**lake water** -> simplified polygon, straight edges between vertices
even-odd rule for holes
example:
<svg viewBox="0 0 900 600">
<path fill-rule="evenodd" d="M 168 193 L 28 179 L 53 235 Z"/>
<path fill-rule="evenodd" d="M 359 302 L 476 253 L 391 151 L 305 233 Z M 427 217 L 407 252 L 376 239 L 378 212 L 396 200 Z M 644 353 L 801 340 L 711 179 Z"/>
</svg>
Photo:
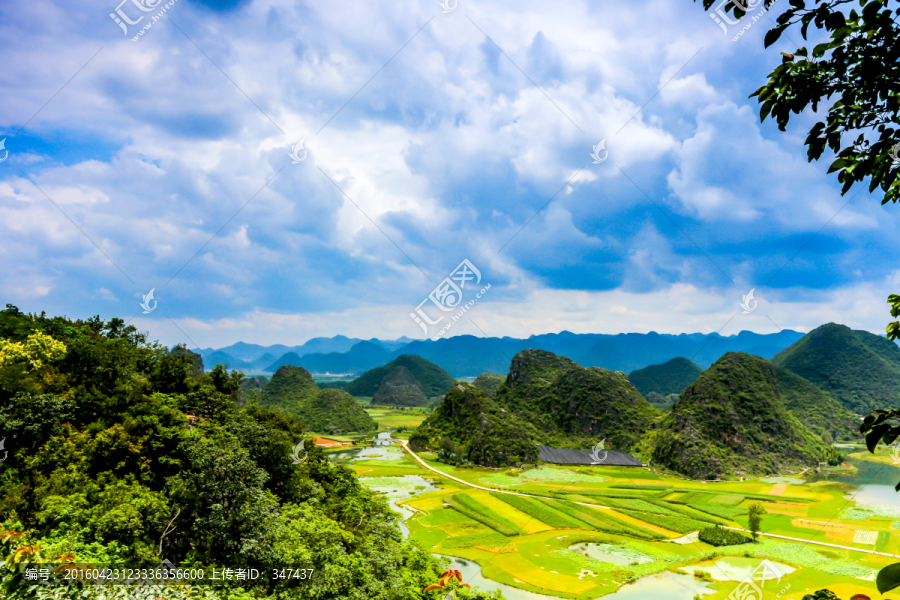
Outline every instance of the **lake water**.
<svg viewBox="0 0 900 600">
<path fill-rule="evenodd" d="M 567 549 L 592 559 L 618 565 L 629 565 L 635 563 L 641 564 L 653 562 L 653 558 L 630 551 L 626 550 L 622 552 L 621 547 L 617 548 L 607 544 L 602 544 L 586 542 L 570 545 Z"/>
<path fill-rule="evenodd" d="M 760 567 L 763 561 L 758 558 L 728 557 L 717 560 L 709 565 L 681 567 L 681 570 L 692 574 L 697 571 L 708 573 L 715 581 L 742 581 L 749 577 L 756 569 Z M 787 565 L 770 561 L 778 571 L 782 577 L 797 570 Z"/>
<path fill-rule="evenodd" d="M 386 498 L 392 510 L 400 515 L 401 519 L 399 526 L 404 538 L 408 537 L 410 532 L 404 521 L 413 516 L 415 511 L 399 504 L 398 502 L 426 492 L 437 490 L 438 488 L 419 475 L 406 475 L 408 476 L 386 477 L 376 478 L 378 485 L 372 485 L 366 480 L 371 478 L 362 477 L 358 480 L 371 490 L 382 493 Z"/>
<path fill-rule="evenodd" d="M 900 480 L 900 468 L 894 465 L 880 464 L 863 461 L 854 461 L 852 465 L 859 469 L 854 476 L 844 476 L 837 478 L 837 481 L 853 484 L 861 489 L 849 493 L 857 503 L 865 505 L 880 505 L 900 507 L 900 493 L 896 492 L 894 487 Z M 883 448 L 879 447 L 877 452 L 882 452 Z"/>
<path fill-rule="evenodd" d="M 709 589 L 707 584 L 698 580 L 691 575 L 682 575 L 667 571 L 656 575 L 644 577 L 633 584 L 624 586 L 614 593 L 599 597 L 605 600 L 659 600 L 663 597 L 667 600 L 692 600 L 697 593 L 703 596 L 711 594 L 716 590 Z M 523 590 L 484 578 L 481 574 L 481 568 L 477 563 L 456 557 L 445 557 L 451 560 L 450 568 L 460 571 L 464 582 L 488 591 L 500 590 L 507 600 L 560 600 L 554 597 Z"/>
</svg>

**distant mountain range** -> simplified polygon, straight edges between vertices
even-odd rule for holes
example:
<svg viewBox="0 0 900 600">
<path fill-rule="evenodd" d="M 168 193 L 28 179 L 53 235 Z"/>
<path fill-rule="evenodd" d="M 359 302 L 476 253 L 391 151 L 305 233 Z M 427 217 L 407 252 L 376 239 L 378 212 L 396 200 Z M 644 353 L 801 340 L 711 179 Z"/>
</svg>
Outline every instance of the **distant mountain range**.
<svg viewBox="0 0 900 600">
<path fill-rule="evenodd" d="M 438 365 L 456 378 L 475 377 L 485 372 L 507 373 L 513 356 L 526 349 L 544 350 L 572 358 L 582 367 L 596 366 L 613 371 L 629 372 L 680 357 L 685 357 L 704 368 L 708 367 L 726 352 L 743 352 L 769 359 L 803 337 L 802 333 L 786 330 L 780 333 L 762 334 L 745 331 L 731 337 L 717 334 L 682 334 L 634 333 L 613 335 L 603 334 L 576 334 L 569 332 L 532 336 L 526 339 L 510 338 L 484 338 L 465 335 L 433 341 L 414 341 L 405 337 L 395 340 L 363 340 L 341 336 L 313 339 L 300 346 L 291 347 L 283 345 L 263 346 L 241 342 L 224 348 L 202 350 L 205 369 L 212 369 L 218 362 L 243 371 L 271 373 L 284 365 L 301 366 L 313 373 L 349 374 L 358 375 L 375 367 L 384 365 L 403 354 L 420 356 Z"/>
</svg>

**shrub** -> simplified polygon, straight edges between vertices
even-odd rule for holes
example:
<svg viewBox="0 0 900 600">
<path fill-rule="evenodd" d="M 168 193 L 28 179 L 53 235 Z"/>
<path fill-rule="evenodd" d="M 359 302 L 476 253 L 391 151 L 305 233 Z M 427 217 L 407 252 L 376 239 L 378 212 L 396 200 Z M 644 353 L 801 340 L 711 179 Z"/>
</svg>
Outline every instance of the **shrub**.
<svg viewBox="0 0 900 600">
<path fill-rule="evenodd" d="M 727 546 L 745 544 L 752 541 L 750 538 L 736 531 L 724 529 L 718 526 L 714 526 L 699 530 L 699 540 L 714 546 Z"/>
</svg>

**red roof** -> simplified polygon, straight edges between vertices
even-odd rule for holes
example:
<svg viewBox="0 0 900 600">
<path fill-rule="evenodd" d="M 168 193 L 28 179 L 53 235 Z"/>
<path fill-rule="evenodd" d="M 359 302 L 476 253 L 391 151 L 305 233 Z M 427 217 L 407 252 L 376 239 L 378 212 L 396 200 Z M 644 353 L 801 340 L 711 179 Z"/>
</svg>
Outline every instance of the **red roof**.
<svg viewBox="0 0 900 600">
<path fill-rule="evenodd" d="M 322 438 L 314 440 L 314 445 L 319 446 L 332 447 L 344 445 L 340 442 L 339 442 Z"/>
</svg>

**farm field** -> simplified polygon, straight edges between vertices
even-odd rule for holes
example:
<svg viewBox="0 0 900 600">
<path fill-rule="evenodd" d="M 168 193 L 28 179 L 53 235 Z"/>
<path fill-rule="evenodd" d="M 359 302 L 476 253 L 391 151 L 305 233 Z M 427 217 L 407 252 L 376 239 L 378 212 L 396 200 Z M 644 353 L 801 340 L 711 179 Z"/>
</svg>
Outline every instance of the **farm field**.
<svg viewBox="0 0 900 600">
<path fill-rule="evenodd" d="M 828 587 L 844 598 L 859 593 L 878 598 L 873 578 L 879 569 L 895 560 L 888 557 L 761 536 L 757 543 L 717 548 L 696 540 L 696 529 L 717 524 L 738 528 L 747 528 L 746 508 L 751 502 L 760 501 L 766 510 L 761 532 L 851 548 L 900 555 L 900 518 L 861 510 L 846 498 L 848 485 L 828 480 L 796 485 L 783 478 L 737 482 L 699 483 L 626 467 L 561 467 L 546 465 L 525 471 L 454 467 L 436 461 L 432 453 L 419 454 L 428 465 L 459 480 L 487 489 L 477 489 L 425 469 L 408 454 L 392 446 L 388 460 L 367 460 L 349 463 L 365 483 L 369 478 L 383 487 L 392 476 L 419 475 L 438 488 L 397 502 L 415 512 L 406 522 L 410 536 L 437 554 L 478 562 L 485 578 L 516 589 L 552 597 L 586 600 L 613 593 L 626 584 L 657 573 L 691 573 L 695 567 L 712 575 L 701 597 L 711 600 L 725 599 L 750 571 L 733 565 L 758 566 L 763 558 L 781 566 L 782 578 L 764 588 L 763 598 L 801 599 L 809 591 Z M 503 491 L 540 496 L 536 498 L 508 495 Z M 684 599 L 695 595 L 684 588 Z"/>
<path fill-rule="evenodd" d="M 400 427 L 404 427 L 410 429 L 417 427 L 426 418 L 427 414 L 421 410 L 406 410 L 394 408 L 366 407 L 364 408 L 371 418 L 378 423 L 379 431 L 383 431 L 387 429 L 395 430 Z"/>
</svg>

